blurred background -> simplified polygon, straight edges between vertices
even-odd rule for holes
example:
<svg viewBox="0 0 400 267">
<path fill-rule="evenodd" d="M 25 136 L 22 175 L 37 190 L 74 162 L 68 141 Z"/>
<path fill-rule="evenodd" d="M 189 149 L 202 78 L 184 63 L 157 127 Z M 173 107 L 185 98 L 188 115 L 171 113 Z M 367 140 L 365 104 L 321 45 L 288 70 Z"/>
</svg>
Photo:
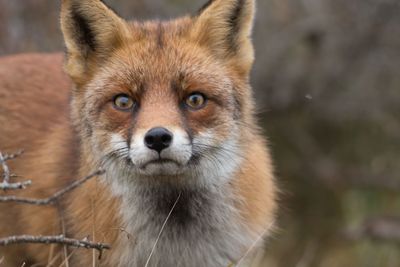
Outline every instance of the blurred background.
<svg viewBox="0 0 400 267">
<path fill-rule="evenodd" d="M 369 267 L 400 267 L 400 32 L 400 0 L 258 0 L 258 13 L 254 37 L 256 48 L 256 62 L 252 78 L 259 109 L 259 117 L 271 145 L 276 163 L 278 180 L 282 191 L 279 229 L 269 241 L 260 266 L 275 267 Z M 48 0 L 0 0 L 0 55 L 28 52 L 50 52 L 63 50 L 63 43 L 58 21 L 60 1 Z M 126 19 L 168 18 L 196 11 L 206 0 L 110 0 L 105 1 Z"/>
</svg>

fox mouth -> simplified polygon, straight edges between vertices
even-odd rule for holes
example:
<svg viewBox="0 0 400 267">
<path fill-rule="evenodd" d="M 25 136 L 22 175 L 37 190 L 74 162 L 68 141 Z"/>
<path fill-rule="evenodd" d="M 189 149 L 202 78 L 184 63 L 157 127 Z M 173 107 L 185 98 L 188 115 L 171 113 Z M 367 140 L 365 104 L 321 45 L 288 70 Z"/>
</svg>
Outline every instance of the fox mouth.
<svg viewBox="0 0 400 267">
<path fill-rule="evenodd" d="M 148 166 L 153 165 L 157 165 L 159 166 L 173 164 L 178 167 L 179 167 L 182 165 L 176 161 L 170 159 L 166 159 L 160 158 L 159 159 L 151 160 L 142 165 L 141 169 L 146 169 Z"/>
<path fill-rule="evenodd" d="M 182 164 L 174 160 L 166 158 L 160 158 L 156 159 L 150 160 L 145 163 L 139 167 L 140 174 L 141 173 L 145 175 L 158 176 L 178 175 L 182 173 L 183 169 L 184 169 Z"/>
</svg>

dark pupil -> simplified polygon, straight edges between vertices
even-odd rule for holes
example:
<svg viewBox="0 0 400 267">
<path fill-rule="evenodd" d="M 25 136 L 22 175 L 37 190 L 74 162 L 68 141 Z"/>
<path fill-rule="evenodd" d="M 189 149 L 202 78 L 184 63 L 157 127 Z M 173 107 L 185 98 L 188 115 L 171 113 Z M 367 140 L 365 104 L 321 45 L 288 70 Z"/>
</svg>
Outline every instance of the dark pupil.
<svg viewBox="0 0 400 267">
<path fill-rule="evenodd" d="M 191 100 L 190 100 L 193 106 L 196 106 L 200 104 L 201 102 L 201 97 L 197 95 L 193 96 L 191 96 Z"/>
<path fill-rule="evenodd" d="M 127 107 L 129 103 L 129 99 L 126 97 L 120 97 L 119 101 L 119 105 L 122 107 Z"/>
</svg>

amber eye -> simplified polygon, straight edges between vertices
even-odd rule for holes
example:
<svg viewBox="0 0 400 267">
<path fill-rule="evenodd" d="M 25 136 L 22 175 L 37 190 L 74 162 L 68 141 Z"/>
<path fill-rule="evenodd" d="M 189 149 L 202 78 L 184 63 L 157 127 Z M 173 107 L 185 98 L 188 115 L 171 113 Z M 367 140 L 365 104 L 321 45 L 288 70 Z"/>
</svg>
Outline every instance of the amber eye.
<svg viewBox="0 0 400 267">
<path fill-rule="evenodd" d="M 124 94 L 120 94 L 122 95 L 117 95 L 114 99 L 114 107 L 122 111 L 128 111 L 130 110 L 134 107 L 135 103 L 133 99 L 129 96 Z"/>
<path fill-rule="evenodd" d="M 205 96 L 203 94 L 199 93 L 195 93 L 188 96 L 185 101 L 186 106 L 192 109 L 197 110 L 201 109 L 205 107 L 207 101 Z"/>
</svg>

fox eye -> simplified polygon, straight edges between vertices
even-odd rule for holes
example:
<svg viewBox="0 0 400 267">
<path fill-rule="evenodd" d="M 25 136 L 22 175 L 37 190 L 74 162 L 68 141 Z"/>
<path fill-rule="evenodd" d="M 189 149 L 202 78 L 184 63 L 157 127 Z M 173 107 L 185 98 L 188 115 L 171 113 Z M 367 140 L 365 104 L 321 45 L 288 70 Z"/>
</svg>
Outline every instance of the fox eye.
<svg viewBox="0 0 400 267">
<path fill-rule="evenodd" d="M 124 111 L 128 111 L 132 109 L 134 107 L 135 103 L 133 99 L 129 96 L 125 94 L 121 94 L 114 97 L 114 107 L 119 110 Z"/>
<path fill-rule="evenodd" d="M 199 93 L 195 93 L 188 96 L 185 101 L 185 105 L 190 108 L 194 110 L 198 110 L 204 108 L 206 104 L 207 101 L 205 96 L 203 94 Z"/>
</svg>

